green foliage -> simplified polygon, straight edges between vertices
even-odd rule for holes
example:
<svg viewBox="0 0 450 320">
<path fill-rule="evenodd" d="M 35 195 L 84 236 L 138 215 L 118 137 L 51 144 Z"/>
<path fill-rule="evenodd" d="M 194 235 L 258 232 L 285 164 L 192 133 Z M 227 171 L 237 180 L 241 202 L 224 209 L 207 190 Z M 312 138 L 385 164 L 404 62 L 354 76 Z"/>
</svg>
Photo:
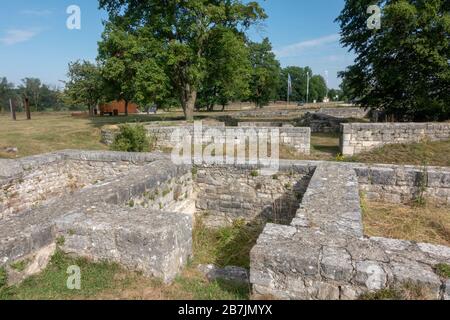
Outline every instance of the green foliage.
<svg viewBox="0 0 450 320">
<path fill-rule="evenodd" d="M 249 286 L 245 284 L 222 280 L 219 279 L 211 282 L 196 278 L 192 278 L 179 276 L 175 279 L 175 283 L 180 286 L 182 291 L 188 292 L 192 295 L 192 299 L 197 300 L 248 300 L 250 293 Z"/>
<path fill-rule="evenodd" d="M 246 3 L 236 0 L 231 1 L 227 0 L 212 1 L 198 0 L 183 1 L 171 0 L 164 2 L 153 0 L 136 1 L 132 0 L 100 0 L 100 8 L 108 11 L 109 17 L 100 47 L 100 58 L 103 62 L 107 71 L 104 75 L 112 82 L 113 92 L 130 95 L 130 99 L 138 96 L 149 97 L 159 92 L 155 88 L 166 87 L 170 97 L 176 95 L 184 111 L 187 120 L 193 120 L 193 113 L 198 91 L 202 89 L 201 85 L 211 68 L 211 59 L 216 58 L 220 50 L 228 50 L 224 45 L 235 44 L 230 31 L 236 35 L 242 34 L 255 22 L 266 17 L 262 8 L 255 2 Z M 148 63 L 147 68 L 158 71 L 156 77 L 137 82 L 141 85 L 134 86 L 137 75 L 144 68 L 140 63 Z M 222 85 L 222 97 L 229 98 L 229 90 Z M 140 42 L 151 45 L 151 50 L 143 50 Z M 152 82 L 150 93 L 144 89 L 149 87 L 142 83 Z M 239 86 L 238 81 L 232 86 L 233 95 Z M 230 58 L 234 61 L 240 52 L 235 52 Z M 211 87 L 211 83 L 206 82 L 205 87 Z M 225 37 L 218 36 L 223 30 Z M 139 90 L 145 93 L 139 95 Z M 230 76 L 225 74 L 225 79 Z"/>
<path fill-rule="evenodd" d="M 143 105 L 148 105 L 152 103 L 159 103 L 163 105 L 162 101 L 167 97 L 170 88 L 168 79 L 161 63 L 165 55 L 161 43 L 152 37 L 146 28 L 132 31 L 120 25 L 113 23 L 107 23 L 99 47 L 99 60 L 102 67 L 102 75 L 105 80 L 105 93 L 109 100 L 123 100 L 127 103 L 134 101 Z"/>
<path fill-rule="evenodd" d="M 203 224 L 201 217 L 197 217 L 193 234 L 194 248 L 194 262 L 200 264 L 214 264 L 220 267 L 232 265 L 249 268 L 250 260 L 250 251 L 256 243 L 257 239 L 265 225 L 263 222 L 255 222 L 248 224 L 241 220 L 234 221 L 232 225 L 216 229 L 207 227 Z"/>
<path fill-rule="evenodd" d="M 436 273 L 440 276 L 447 279 L 450 279 L 450 265 L 446 264 L 439 264 L 435 266 Z"/>
<path fill-rule="evenodd" d="M 361 300 L 402 300 L 402 296 L 400 292 L 397 290 L 391 288 L 388 288 L 380 290 L 374 292 L 370 292 L 362 295 L 358 298 Z"/>
<path fill-rule="evenodd" d="M 206 107 L 210 112 L 215 105 L 221 105 L 225 108 L 229 101 L 246 98 L 249 93 L 249 82 L 251 69 L 248 49 L 242 36 L 228 29 L 222 27 L 212 31 L 208 39 L 205 51 L 206 62 L 205 73 L 205 77 L 201 83 L 197 103 L 198 108 Z"/>
<path fill-rule="evenodd" d="M 259 175 L 259 174 L 258 170 L 253 170 L 250 172 L 250 176 L 253 177 L 258 177 Z"/>
<path fill-rule="evenodd" d="M 51 300 L 58 299 L 68 299 L 78 297 L 87 297 L 118 285 L 123 281 L 116 279 L 115 276 L 121 269 L 115 264 L 110 264 L 105 262 L 95 263 L 83 258 L 71 258 L 58 250 L 52 258 L 47 268 L 39 274 L 28 278 L 18 286 L 8 288 L 0 289 L 0 299 L 47 299 Z M 75 265 L 81 268 L 81 290 L 69 290 L 66 285 L 67 277 L 67 268 L 72 265 Z"/>
<path fill-rule="evenodd" d="M 19 272 L 23 272 L 26 269 L 27 265 L 30 262 L 27 260 L 23 260 L 16 262 L 12 264 L 11 263 L 11 268 Z"/>
<path fill-rule="evenodd" d="M 359 97 L 362 106 L 384 111 L 390 119 L 399 121 L 444 120 L 450 118 L 450 66 L 449 62 L 450 42 L 450 4 L 448 0 L 389 0 L 381 1 L 383 13 L 380 30 L 369 30 L 366 25 L 368 17 L 365 9 L 375 1 L 369 0 L 347 1 L 343 10 L 337 19 L 341 27 L 342 43 L 356 53 L 355 63 L 340 75 L 346 80 L 345 85 L 353 97 Z"/>
<path fill-rule="evenodd" d="M 282 69 L 280 77 L 280 84 L 278 88 L 278 99 L 280 100 L 287 101 L 288 75 L 292 76 L 291 77 L 292 83 L 292 91 L 290 97 L 290 101 L 295 102 L 306 101 L 307 81 L 307 72 L 311 77 L 312 71 L 310 67 L 303 68 L 295 66 L 289 66 Z"/>
<path fill-rule="evenodd" d="M 250 53 L 250 60 L 252 68 L 252 71 L 250 83 L 250 92 L 249 99 L 258 107 L 263 107 L 269 104 L 270 100 L 276 99 L 276 90 L 280 83 L 280 65 L 272 51 L 272 45 L 266 37 L 262 43 L 249 43 Z"/>
<path fill-rule="evenodd" d="M 11 83 L 9 83 L 6 77 L 2 77 L 4 78 L 0 78 L 0 111 L 3 110 L 9 110 L 9 99 L 12 98 L 14 90 L 14 85 Z"/>
<path fill-rule="evenodd" d="M 345 161 L 345 156 L 344 156 L 340 153 L 338 153 L 335 158 L 335 161 L 341 162 Z"/>
<path fill-rule="evenodd" d="M 64 94 L 67 104 L 88 106 L 91 117 L 93 114 L 93 109 L 98 103 L 104 99 L 103 93 L 104 89 L 104 80 L 101 74 L 101 70 L 99 66 L 87 61 L 76 61 L 69 64 L 69 70 L 67 75 L 68 79 L 66 85 Z"/>
<path fill-rule="evenodd" d="M 115 151 L 136 152 L 147 152 L 151 151 L 152 147 L 152 141 L 147 137 L 146 128 L 142 125 L 135 125 L 125 124 L 120 126 L 120 130 L 111 146 L 111 150 Z"/>
<path fill-rule="evenodd" d="M 7 282 L 7 273 L 5 268 L 4 267 L 0 267 L 0 290 L 4 287 L 6 286 Z"/>
<path fill-rule="evenodd" d="M 59 246 L 63 246 L 65 243 L 65 238 L 63 236 L 59 236 L 56 240 L 56 245 Z"/>
</svg>

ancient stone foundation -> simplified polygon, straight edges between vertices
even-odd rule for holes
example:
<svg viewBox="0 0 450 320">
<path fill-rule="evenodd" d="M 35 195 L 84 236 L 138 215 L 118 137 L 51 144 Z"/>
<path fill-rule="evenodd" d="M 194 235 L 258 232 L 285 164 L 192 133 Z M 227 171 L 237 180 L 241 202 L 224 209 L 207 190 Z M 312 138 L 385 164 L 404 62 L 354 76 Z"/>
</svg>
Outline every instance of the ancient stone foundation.
<svg viewBox="0 0 450 320">
<path fill-rule="evenodd" d="M 201 144 L 226 143 L 244 147 L 249 146 L 249 137 L 265 137 L 270 145 L 272 134 L 278 136 L 280 146 L 286 146 L 301 153 L 310 155 L 310 140 L 311 132 L 310 128 L 279 127 L 280 128 L 268 127 L 226 127 L 219 125 L 212 126 L 210 125 L 203 125 L 200 132 L 196 132 L 193 125 L 187 126 L 156 127 L 149 125 L 145 127 L 149 136 L 153 138 L 157 149 L 172 149 L 178 145 L 181 146 L 181 141 L 177 137 L 189 137 L 193 144 Z M 118 130 L 117 128 L 105 127 L 102 130 L 102 142 L 109 145 L 113 142 Z M 174 130 L 179 133 L 174 135 Z"/>
<path fill-rule="evenodd" d="M 450 123 L 353 123 L 351 124 L 342 124 L 341 129 L 341 151 L 343 155 L 350 156 L 388 144 L 393 144 L 417 142 L 421 142 L 425 140 L 433 141 L 446 140 L 450 139 Z"/>
<path fill-rule="evenodd" d="M 437 275 L 433 268 L 440 263 L 450 264 L 450 247 L 385 238 L 367 237 L 363 233 L 360 194 L 371 200 L 379 200 L 397 203 L 409 201 L 420 195 L 442 204 L 450 204 L 450 170 L 446 168 L 355 164 L 308 161 L 280 161 L 278 171 L 267 175 L 257 165 L 174 165 L 168 155 L 109 152 L 91 152 L 70 150 L 16 160 L 0 160 L 0 266 L 7 269 L 10 283 L 16 283 L 43 269 L 56 248 L 70 254 L 119 263 L 123 266 L 169 282 L 182 270 L 192 253 L 192 231 L 195 218 L 200 216 L 209 227 L 224 226 L 236 220 L 267 223 L 250 255 L 250 280 L 255 296 L 270 296 L 280 299 L 357 299 L 361 294 L 408 283 L 417 284 L 426 289 L 431 299 L 447 299 L 450 283 Z M 11 269 L 11 264 L 24 260 L 30 262 L 21 274 Z"/>
<path fill-rule="evenodd" d="M 86 178 L 92 183 L 68 190 L 59 187 L 59 192 L 44 192 L 48 197 L 42 202 L 30 207 L 25 207 L 14 201 L 5 201 L 0 222 L 0 266 L 9 266 L 14 262 L 26 259 L 33 260 L 39 250 L 56 242 L 61 236 L 64 241 L 59 241 L 60 249 L 66 252 L 99 260 L 117 262 L 151 276 L 156 276 L 167 282 L 171 281 L 182 268 L 192 253 L 192 216 L 181 213 L 172 213 L 171 209 L 178 206 L 186 207 L 192 189 L 191 168 L 184 166 L 175 166 L 162 155 L 101 152 L 66 151 L 52 154 L 28 158 L 13 162 L 6 160 L 0 161 L 2 188 L 9 190 L 16 180 L 25 200 L 36 191 L 35 180 L 26 178 L 34 175 L 44 182 L 41 187 L 47 190 L 53 190 L 52 181 L 58 186 L 57 178 L 52 176 L 55 168 L 70 166 L 74 161 L 84 163 L 81 167 L 92 166 L 92 171 L 86 170 Z M 139 205 L 151 207 L 158 206 L 158 210 L 135 208 L 135 198 L 147 197 L 147 202 L 142 201 Z M 125 174 L 109 169 L 116 167 L 118 163 L 122 165 L 127 164 L 128 169 Z M 101 180 L 94 183 L 90 179 L 98 179 L 94 172 L 111 172 Z M 178 191 L 185 197 L 174 197 L 173 185 L 179 186 Z M 60 179 L 64 182 L 66 177 L 63 173 Z"/>
<path fill-rule="evenodd" d="M 434 267 L 440 263 L 450 264 L 450 248 L 442 246 L 383 238 L 366 238 L 363 233 L 359 191 L 376 186 L 387 185 L 394 186 L 400 182 L 402 169 L 396 168 L 392 172 L 398 172 L 393 182 L 383 178 L 386 168 L 363 168 L 363 164 L 355 170 L 354 165 L 318 163 L 299 209 L 289 226 L 268 224 L 261 235 L 251 253 L 251 281 L 255 294 L 259 296 L 271 296 L 281 299 L 357 299 L 361 294 L 411 283 L 418 285 L 427 291 L 431 299 L 444 299 L 448 283 L 434 272 Z M 413 190 L 416 186 L 416 180 L 403 177 L 403 183 Z M 439 192 L 447 199 L 450 191 L 448 181 Z M 371 177 L 378 177 L 368 183 L 368 171 Z M 449 172 L 445 171 L 440 177 L 446 177 Z M 390 193 L 388 188 L 383 193 Z M 436 181 L 428 183 L 433 185 Z"/>
</svg>

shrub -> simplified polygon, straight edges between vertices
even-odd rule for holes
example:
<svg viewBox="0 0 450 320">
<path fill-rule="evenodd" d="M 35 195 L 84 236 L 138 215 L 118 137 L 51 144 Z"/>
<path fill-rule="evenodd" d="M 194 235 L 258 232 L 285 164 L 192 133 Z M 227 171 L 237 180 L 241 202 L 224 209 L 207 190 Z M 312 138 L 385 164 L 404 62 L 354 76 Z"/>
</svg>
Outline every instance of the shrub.
<svg viewBox="0 0 450 320">
<path fill-rule="evenodd" d="M 120 127 L 120 131 L 115 138 L 113 143 L 111 146 L 111 150 L 115 151 L 136 152 L 148 152 L 152 150 L 153 144 L 150 138 L 147 137 L 146 130 L 143 125 L 133 125 L 125 124 Z"/>
</svg>

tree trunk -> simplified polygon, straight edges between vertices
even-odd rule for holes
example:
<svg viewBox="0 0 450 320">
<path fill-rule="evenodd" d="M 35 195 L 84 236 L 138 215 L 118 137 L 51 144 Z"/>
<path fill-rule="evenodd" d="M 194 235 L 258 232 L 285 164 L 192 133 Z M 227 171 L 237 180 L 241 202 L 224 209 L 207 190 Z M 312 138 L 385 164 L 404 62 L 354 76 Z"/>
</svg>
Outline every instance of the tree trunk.
<svg viewBox="0 0 450 320">
<path fill-rule="evenodd" d="M 92 117 L 94 116 L 94 110 L 93 106 L 89 106 L 89 116 Z"/>
<path fill-rule="evenodd" d="M 26 98 L 24 100 L 26 114 L 27 120 L 31 120 L 31 113 L 30 109 L 29 100 L 30 99 Z"/>
<path fill-rule="evenodd" d="M 125 116 L 128 116 L 128 105 L 129 103 L 126 99 L 125 101 Z"/>
<path fill-rule="evenodd" d="M 194 111 L 197 95 L 197 91 L 195 90 L 191 90 L 190 85 L 186 85 L 186 86 L 183 93 L 182 100 L 182 107 L 185 115 L 186 121 L 193 121 L 194 119 Z"/>
</svg>

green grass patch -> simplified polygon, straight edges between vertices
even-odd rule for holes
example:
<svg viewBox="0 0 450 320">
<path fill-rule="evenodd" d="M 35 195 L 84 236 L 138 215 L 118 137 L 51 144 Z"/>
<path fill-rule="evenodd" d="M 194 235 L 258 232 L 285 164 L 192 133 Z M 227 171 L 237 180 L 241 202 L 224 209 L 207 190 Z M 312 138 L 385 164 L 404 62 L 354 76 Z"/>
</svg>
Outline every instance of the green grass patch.
<svg viewBox="0 0 450 320">
<path fill-rule="evenodd" d="M 265 224 L 261 222 L 247 223 L 241 220 L 237 220 L 230 226 L 219 228 L 209 228 L 204 225 L 200 218 L 198 218 L 193 233 L 194 259 L 194 263 L 199 264 L 214 264 L 220 267 L 231 265 L 249 268 L 250 264 L 250 251 L 256 243 L 258 237 L 262 231 Z"/>
<path fill-rule="evenodd" d="M 450 265 L 446 264 L 439 264 L 435 266 L 435 270 L 438 275 L 444 278 L 450 279 Z"/>
<path fill-rule="evenodd" d="M 411 281 L 402 283 L 397 286 L 387 288 L 373 292 L 366 293 L 360 296 L 359 300 L 418 300 L 435 300 L 433 293 L 429 289 L 418 283 L 413 282 L 409 282 Z"/>
<path fill-rule="evenodd" d="M 373 292 L 367 293 L 364 294 L 359 297 L 360 300 L 402 300 L 402 298 L 401 293 L 397 290 L 389 288 L 385 289 L 384 289 Z"/>
<path fill-rule="evenodd" d="M 218 280 L 210 282 L 207 280 L 199 276 L 179 276 L 175 281 L 174 285 L 179 287 L 180 291 L 185 293 L 183 297 L 189 296 L 195 300 L 249 300 L 250 290 L 248 285 L 236 283 L 230 281 Z"/>
<path fill-rule="evenodd" d="M 249 254 L 263 228 L 264 224 L 247 224 L 242 221 L 236 221 L 232 226 L 216 229 L 207 228 L 200 222 L 196 223 L 194 231 L 194 258 L 172 284 L 166 285 L 156 279 L 145 277 L 139 273 L 128 271 L 113 263 L 103 262 L 95 262 L 82 258 L 72 258 L 58 250 L 52 258 L 46 269 L 39 274 L 32 276 L 17 286 L 6 287 L 6 271 L 0 268 L 0 300 L 59 300 L 82 299 L 160 299 L 229 300 L 246 300 L 250 298 L 251 289 L 249 285 L 222 280 L 210 281 L 196 269 L 199 264 L 215 264 L 220 267 L 231 265 L 249 267 Z M 68 290 L 67 281 L 70 274 L 67 274 L 68 267 L 75 265 L 81 269 L 81 290 Z"/>
<path fill-rule="evenodd" d="M 48 300 L 79 298 L 87 298 L 109 288 L 120 285 L 120 283 L 115 279 L 115 275 L 121 271 L 120 267 L 116 264 L 102 263 L 95 263 L 83 258 L 71 258 L 59 251 L 57 251 L 52 258 L 48 266 L 42 273 L 28 278 L 18 286 L 16 286 L 0 289 L 0 299 L 28 300 L 29 299 Z M 68 276 L 67 271 L 68 267 L 73 265 L 80 267 L 81 273 L 81 290 L 69 290 L 67 287 L 67 280 Z"/>
<path fill-rule="evenodd" d="M 23 272 L 27 266 L 29 262 L 28 260 L 23 260 L 16 262 L 12 264 L 11 263 L 11 268 L 18 272 Z"/>
<path fill-rule="evenodd" d="M 2 290 L 2 288 L 6 286 L 7 282 L 7 273 L 5 268 L 4 267 L 0 267 L 0 290 Z"/>
</svg>

